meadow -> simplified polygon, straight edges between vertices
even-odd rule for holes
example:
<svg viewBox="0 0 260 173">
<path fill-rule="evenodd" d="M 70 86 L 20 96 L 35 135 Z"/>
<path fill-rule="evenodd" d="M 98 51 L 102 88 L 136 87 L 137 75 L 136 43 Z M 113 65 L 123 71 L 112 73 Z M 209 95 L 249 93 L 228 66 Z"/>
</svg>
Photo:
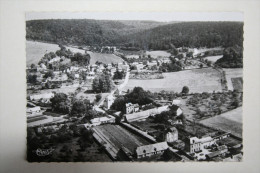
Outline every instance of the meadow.
<svg viewBox="0 0 260 173">
<path fill-rule="evenodd" d="M 91 58 L 90 61 L 90 65 L 97 63 L 95 62 L 97 61 L 102 62 L 106 64 L 112 63 L 116 63 L 123 62 L 123 58 L 122 60 L 120 57 L 113 54 L 99 53 L 92 52 L 88 51 L 88 54 L 89 52 Z"/>
<path fill-rule="evenodd" d="M 55 51 L 59 50 L 59 46 L 56 44 L 46 43 L 31 41 L 26 40 L 26 65 L 29 66 L 33 63 L 36 64 L 38 64 L 39 61 L 46 53 L 51 52 L 57 52 Z"/>
<path fill-rule="evenodd" d="M 201 123 L 207 126 L 220 129 L 227 132 L 230 132 L 235 135 L 239 137 L 242 137 L 242 107 L 240 107 L 235 109 L 224 113 L 217 116 L 200 121 L 200 123 Z"/>
<path fill-rule="evenodd" d="M 189 87 L 189 92 L 192 93 L 199 93 L 206 92 L 221 91 L 222 89 L 220 82 L 220 73 L 217 71 L 211 68 L 204 68 L 202 69 L 197 69 L 181 71 L 179 72 L 163 73 L 164 78 L 162 79 L 143 80 L 129 79 L 128 83 L 124 89 L 126 90 L 128 89 L 132 89 L 135 87 L 139 86 L 145 89 L 145 90 L 149 90 L 153 92 L 158 92 L 162 90 L 168 91 L 181 92 L 184 85 Z"/>
<path fill-rule="evenodd" d="M 51 52 L 55 52 L 60 49 L 58 45 L 56 44 L 49 43 L 45 43 L 33 41 L 28 41 L 27 39 L 26 44 L 26 65 L 29 66 L 33 63 L 37 65 L 39 61 L 46 53 Z M 110 63 L 114 63 L 123 62 L 123 60 L 119 57 L 113 54 L 95 53 L 96 52 L 87 51 L 87 53 L 89 53 L 91 57 L 90 64 L 95 64 L 96 62 L 97 61 L 102 62 L 106 64 Z M 66 46 L 65 45 L 66 48 L 71 50 L 74 53 L 80 53 L 84 54 L 85 52 L 85 50 L 79 49 L 74 47 Z"/>
<path fill-rule="evenodd" d="M 223 57 L 223 55 L 220 55 L 216 56 L 210 56 L 203 58 L 206 59 L 214 63 L 219 59 Z"/>
</svg>

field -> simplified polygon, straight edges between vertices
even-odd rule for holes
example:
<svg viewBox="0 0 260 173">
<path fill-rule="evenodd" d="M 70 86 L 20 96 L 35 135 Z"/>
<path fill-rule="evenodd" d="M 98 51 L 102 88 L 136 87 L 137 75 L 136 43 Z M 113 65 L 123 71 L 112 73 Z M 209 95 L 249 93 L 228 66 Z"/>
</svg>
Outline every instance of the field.
<svg viewBox="0 0 260 173">
<path fill-rule="evenodd" d="M 226 78 L 227 82 L 228 90 L 234 90 L 233 83 L 232 85 L 232 80 L 230 79 L 234 78 L 237 78 L 242 77 L 243 79 L 243 69 L 241 68 L 234 68 L 236 69 L 232 68 L 234 69 L 228 68 L 224 68 L 226 69 L 222 69 L 224 70 L 226 74 Z"/>
<path fill-rule="evenodd" d="M 93 128 L 98 131 L 113 147 L 114 145 L 115 150 L 118 150 L 123 146 L 130 150 L 130 151 L 134 153 L 135 149 L 139 146 L 146 145 L 150 144 L 147 141 L 136 135 L 130 132 L 118 125 L 104 125 L 100 126 L 97 126 Z"/>
<path fill-rule="evenodd" d="M 125 90 L 129 89 L 133 89 L 134 87 L 139 86 L 145 89 L 145 90 L 149 90 L 153 92 L 157 92 L 163 90 L 168 91 L 181 92 L 183 87 L 184 86 L 188 86 L 189 88 L 190 93 L 199 93 L 206 92 L 221 91 L 222 89 L 220 82 L 220 73 L 217 71 L 211 68 L 205 68 L 203 69 L 196 69 L 177 72 L 167 73 L 163 73 L 164 79 L 142 80 L 129 79 L 129 81 L 125 88 L 124 87 Z"/>
<path fill-rule="evenodd" d="M 26 65 L 28 66 L 33 63 L 36 64 L 39 62 L 39 61 L 44 55 L 45 54 L 49 52 L 55 52 L 60 49 L 58 45 L 56 44 L 49 43 L 45 43 L 34 41 L 28 41 L 27 39 L 26 44 Z M 74 53 L 80 52 L 81 53 L 85 53 L 85 51 L 80 49 L 75 48 L 73 47 L 65 46 L 66 48 L 71 50 Z"/>
<path fill-rule="evenodd" d="M 89 53 L 91 57 L 90 62 L 91 65 L 96 63 L 96 61 L 102 62 L 106 64 L 111 63 L 115 63 L 124 62 L 122 61 L 124 60 L 119 57 L 113 54 L 97 53 L 88 51 L 88 53 Z"/>
<path fill-rule="evenodd" d="M 42 42 L 26 41 L 26 65 L 29 66 L 31 65 L 29 64 L 35 63 L 33 64 L 38 64 L 38 61 L 43 57 L 45 53 L 51 52 L 55 52 L 60 49 L 59 48 L 57 44 L 43 43 Z"/>
<path fill-rule="evenodd" d="M 223 57 L 223 55 L 220 55 L 216 56 L 209 56 L 204 58 L 214 63 L 219 59 Z"/>
<path fill-rule="evenodd" d="M 168 57 L 172 55 L 168 52 L 164 51 L 146 51 L 146 54 L 151 56 L 153 58 L 164 57 Z"/>
<path fill-rule="evenodd" d="M 242 137 L 242 107 L 240 107 L 238 108 L 227 112 L 217 116 L 200 121 L 203 124 L 207 126 L 217 128 L 225 131 L 230 132 L 235 135 L 239 137 Z"/>
</svg>

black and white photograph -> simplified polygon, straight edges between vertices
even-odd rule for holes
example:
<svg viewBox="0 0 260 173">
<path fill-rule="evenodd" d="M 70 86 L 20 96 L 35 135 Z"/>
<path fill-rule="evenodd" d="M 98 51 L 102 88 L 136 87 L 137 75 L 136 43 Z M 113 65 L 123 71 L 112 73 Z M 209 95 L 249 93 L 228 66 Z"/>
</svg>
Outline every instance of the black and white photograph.
<svg viewBox="0 0 260 173">
<path fill-rule="evenodd" d="M 115 13 L 31 12 L 26 12 L 26 91 L 27 153 L 26 159 L 30 162 L 243 162 L 243 156 L 243 52 L 244 30 L 243 13 L 236 12 L 216 13 L 203 12 L 191 13 L 140 13 Z"/>
</svg>

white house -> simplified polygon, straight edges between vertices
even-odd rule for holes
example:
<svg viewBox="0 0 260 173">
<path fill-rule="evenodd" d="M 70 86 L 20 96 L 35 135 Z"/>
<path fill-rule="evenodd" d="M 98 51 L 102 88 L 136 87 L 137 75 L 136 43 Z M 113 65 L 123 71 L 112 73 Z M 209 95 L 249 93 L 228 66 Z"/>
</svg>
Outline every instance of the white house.
<svg viewBox="0 0 260 173">
<path fill-rule="evenodd" d="M 128 114 L 139 111 L 139 105 L 138 104 L 126 103 L 126 114 Z"/>
<path fill-rule="evenodd" d="M 148 157 L 153 155 L 162 153 L 169 148 L 168 144 L 165 142 L 160 142 L 162 143 L 157 143 L 149 145 L 148 145 L 137 147 L 136 151 L 137 157 L 138 158 Z"/>
</svg>

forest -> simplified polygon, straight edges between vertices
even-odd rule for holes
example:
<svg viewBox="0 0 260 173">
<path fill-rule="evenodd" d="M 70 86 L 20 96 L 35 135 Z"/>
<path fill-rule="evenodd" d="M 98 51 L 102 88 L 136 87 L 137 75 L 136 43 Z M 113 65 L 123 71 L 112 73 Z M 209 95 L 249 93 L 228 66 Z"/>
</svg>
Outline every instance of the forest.
<svg viewBox="0 0 260 173">
<path fill-rule="evenodd" d="M 34 20 L 26 22 L 26 37 L 28 40 L 32 40 L 62 44 L 70 44 L 79 46 L 83 46 L 87 45 L 92 46 L 99 46 L 110 45 L 123 47 L 124 49 L 129 48 L 135 48 L 147 50 L 169 50 L 172 44 L 178 47 L 217 47 L 215 46 L 229 47 L 237 45 L 243 47 L 243 22 L 188 22 L 168 23 L 148 21 L 116 21 L 96 20 L 82 19 L 78 20 L 74 19 L 57 19 L 55 20 Z"/>
</svg>

